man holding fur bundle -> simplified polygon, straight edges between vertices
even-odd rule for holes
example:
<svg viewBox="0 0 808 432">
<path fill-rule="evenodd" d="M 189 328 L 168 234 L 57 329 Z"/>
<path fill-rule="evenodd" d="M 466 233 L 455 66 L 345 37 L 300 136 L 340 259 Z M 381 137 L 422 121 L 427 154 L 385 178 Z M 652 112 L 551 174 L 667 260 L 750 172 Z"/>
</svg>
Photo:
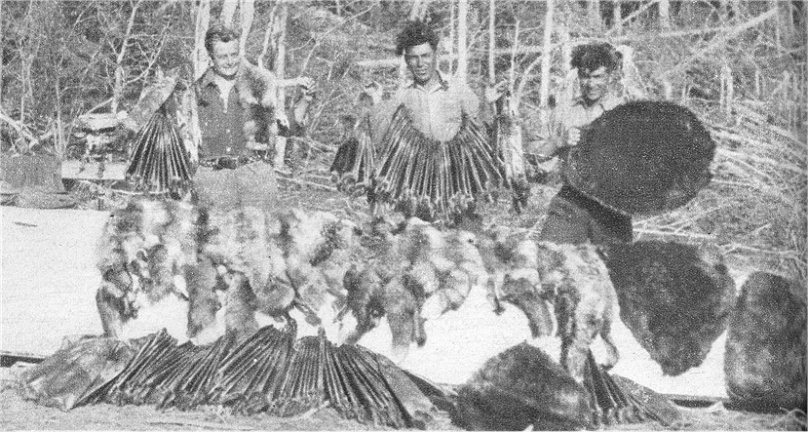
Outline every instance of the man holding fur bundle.
<svg viewBox="0 0 808 432">
<path fill-rule="evenodd" d="M 571 66 L 577 69 L 580 86 L 580 95 L 568 106 L 559 106 L 552 114 L 545 148 L 541 149 L 541 153 L 565 159 L 571 147 L 577 145 L 581 135 L 581 130 L 606 112 L 625 102 L 613 89 L 614 76 L 619 64 L 619 54 L 611 45 L 605 43 L 579 46 L 573 51 Z M 541 239 L 561 243 L 582 243 L 588 241 L 595 243 L 620 242 L 632 242 L 632 222 L 630 216 L 596 202 L 566 183 L 551 201 L 547 218 L 541 233 Z"/>
<path fill-rule="evenodd" d="M 267 164 L 255 161 L 254 151 L 267 150 L 267 144 L 257 144 L 258 140 L 271 141 L 276 116 L 281 127 L 288 126 L 282 107 L 276 106 L 275 94 L 277 87 L 298 86 L 309 88 L 313 84 L 310 78 L 279 79 L 267 70 L 251 64 L 243 59 L 239 50 L 239 36 L 232 29 L 217 25 L 209 28 L 205 38 L 205 46 L 212 61 L 212 67 L 197 81 L 195 88 L 199 121 L 201 132 L 200 165 L 195 178 L 195 185 L 200 203 L 227 207 L 239 204 L 267 205 L 270 199 L 266 194 L 274 194 L 275 177 L 272 167 Z"/>
<path fill-rule="evenodd" d="M 446 219 L 458 221 L 462 216 L 473 212 L 476 195 L 501 182 L 500 163 L 494 158 L 489 138 L 479 119 L 481 111 L 480 101 L 466 83 L 443 75 L 437 68 L 438 35 L 426 24 L 419 21 L 409 21 L 397 38 L 397 54 L 404 56 L 412 81 L 397 91 L 391 99 L 380 104 L 383 89 L 374 82 L 364 90 L 376 106 L 371 121 L 370 135 L 378 157 L 375 168 L 376 187 L 371 193 L 372 200 L 391 203 L 408 216 L 417 216 L 426 220 Z"/>
</svg>

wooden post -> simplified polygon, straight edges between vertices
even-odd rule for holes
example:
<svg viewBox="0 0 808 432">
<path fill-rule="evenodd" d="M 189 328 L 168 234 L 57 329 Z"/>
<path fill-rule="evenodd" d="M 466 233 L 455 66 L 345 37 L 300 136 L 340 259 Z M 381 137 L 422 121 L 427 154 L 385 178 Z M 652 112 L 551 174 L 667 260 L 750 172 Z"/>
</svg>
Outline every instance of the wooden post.
<svg viewBox="0 0 808 432">
<path fill-rule="evenodd" d="M 455 74 L 461 82 L 466 82 L 468 61 L 467 56 L 468 52 L 467 41 L 467 26 L 468 4 L 468 0 L 458 0 L 458 63 L 457 70 Z"/>
</svg>

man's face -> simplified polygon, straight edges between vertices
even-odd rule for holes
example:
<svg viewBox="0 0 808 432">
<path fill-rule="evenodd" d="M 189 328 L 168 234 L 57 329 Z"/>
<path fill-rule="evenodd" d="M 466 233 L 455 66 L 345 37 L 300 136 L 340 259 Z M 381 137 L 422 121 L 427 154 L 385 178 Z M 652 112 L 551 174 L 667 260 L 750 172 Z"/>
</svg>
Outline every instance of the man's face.
<svg viewBox="0 0 808 432">
<path fill-rule="evenodd" d="M 409 70 L 412 74 L 415 83 L 419 85 L 423 85 L 429 82 L 435 74 L 437 58 L 433 49 L 428 42 L 420 45 L 410 47 L 405 50 L 405 60 Z"/>
<path fill-rule="evenodd" d="M 580 87 L 581 94 L 585 101 L 589 104 L 595 103 L 608 93 L 610 81 L 610 75 L 605 67 L 598 67 L 600 68 L 587 73 L 586 71 L 579 73 Z"/>
<path fill-rule="evenodd" d="M 215 73 L 226 78 L 233 78 L 238 70 L 239 64 L 239 45 L 237 39 L 227 42 L 218 41 L 213 43 L 210 55 L 212 60 Z"/>
</svg>

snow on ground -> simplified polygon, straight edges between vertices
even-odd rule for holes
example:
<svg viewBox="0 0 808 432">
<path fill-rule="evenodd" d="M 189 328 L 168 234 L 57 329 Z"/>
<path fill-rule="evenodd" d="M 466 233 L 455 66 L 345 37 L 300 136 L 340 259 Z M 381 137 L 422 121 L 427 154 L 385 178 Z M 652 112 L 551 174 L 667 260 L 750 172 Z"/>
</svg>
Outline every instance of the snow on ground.
<svg viewBox="0 0 808 432">
<path fill-rule="evenodd" d="M 2 230 L 0 273 L 0 350 L 49 354 L 58 349 L 65 336 L 102 333 L 94 298 L 101 277 L 95 268 L 94 247 L 109 213 L 83 210 L 43 210 L 0 207 L 0 223 Z M 426 323 L 427 343 L 423 348 L 412 346 L 401 364 L 405 368 L 434 381 L 449 384 L 460 384 L 470 377 L 487 359 L 509 347 L 529 339 L 527 319 L 512 305 L 500 316 L 494 314 L 482 290 L 474 290 L 462 308 Z M 662 393 L 725 397 L 723 373 L 724 334 L 718 338 L 703 365 L 677 377 L 664 377 L 660 368 L 632 336 L 619 320 L 612 328 L 622 358 L 612 372 L 625 376 Z M 133 337 L 153 332 L 165 327 L 180 341 L 184 340 L 185 304 L 172 299 L 159 306 L 144 309 L 140 317 L 128 330 L 127 335 Z M 384 320 L 378 328 L 364 337 L 359 343 L 391 358 L 395 357 L 390 349 L 390 332 Z M 331 319 L 324 319 L 329 337 L 336 334 Z M 304 325 L 300 317 L 301 335 L 316 333 Z M 550 353 L 557 355 L 557 343 L 550 341 Z M 596 358 L 601 351 L 595 346 Z"/>
</svg>

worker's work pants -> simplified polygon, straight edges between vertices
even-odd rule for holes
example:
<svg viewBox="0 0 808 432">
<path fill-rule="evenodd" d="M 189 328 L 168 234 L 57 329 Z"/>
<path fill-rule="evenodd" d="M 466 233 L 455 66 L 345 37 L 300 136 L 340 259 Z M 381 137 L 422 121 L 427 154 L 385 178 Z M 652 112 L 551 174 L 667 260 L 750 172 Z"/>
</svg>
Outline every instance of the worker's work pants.
<svg viewBox="0 0 808 432">
<path fill-rule="evenodd" d="M 605 244 L 618 242 L 629 243 L 633 240 L 632 223 L 631 217 L 608 208 L 565 184 L 552 200 L 548 209 L 548 214 L 540 235 L 540 240 L 569 244 L 580 244 L 588 241 L 594 244 Z"/>
</svg>

